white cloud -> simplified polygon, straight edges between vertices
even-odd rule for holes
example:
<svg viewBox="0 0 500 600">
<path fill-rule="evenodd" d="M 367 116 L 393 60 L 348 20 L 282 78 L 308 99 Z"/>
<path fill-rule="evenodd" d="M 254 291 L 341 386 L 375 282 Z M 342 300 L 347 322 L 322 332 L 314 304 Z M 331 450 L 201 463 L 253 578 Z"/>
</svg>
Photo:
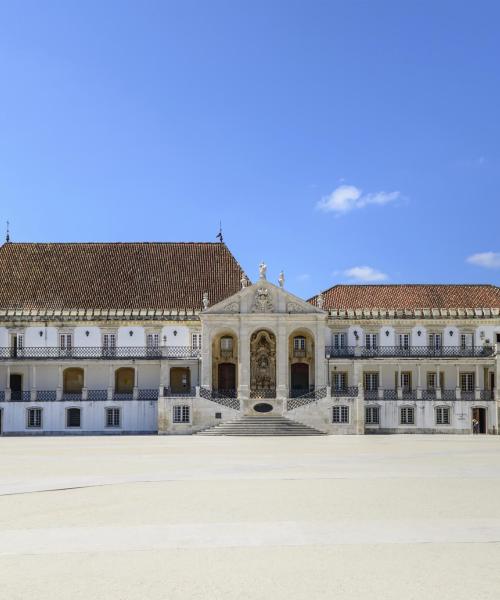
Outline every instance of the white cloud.
<svg viewBox="0 0 500 600">
<path fill-rule="evenodd" d="M 352 210 L 362 208 L 368 205 L 385 205 L 393 202 L 401 198 L 401 193 L 398 191 L 388 192 L 382 191 L 374 193 L 363 194 L 362 190 L 353 185 L 340 185 L 329 195 L 322 198 L 317 204 L 317 208 L 325 212 L 334 212 L 338 214 L 344 214 Z"/>
<path fill-rule="evenodd" d="M 485 252 L 481 253 L 477 253 L 470 256 L 466 259 L 468 263 L 478 266 L 489 268 L 500 268 L 500 253 L 496 252 Z"/>
<path fill-rule="evenodd" d="M 384 281 L 388 279 L 388 275 L 369 266 L 356 266 L 351 268 L 344 271 L 343 274 L 348 277 L 349 277 L 351 281 L 372 282 L 379 281 Z"/>
</svg>

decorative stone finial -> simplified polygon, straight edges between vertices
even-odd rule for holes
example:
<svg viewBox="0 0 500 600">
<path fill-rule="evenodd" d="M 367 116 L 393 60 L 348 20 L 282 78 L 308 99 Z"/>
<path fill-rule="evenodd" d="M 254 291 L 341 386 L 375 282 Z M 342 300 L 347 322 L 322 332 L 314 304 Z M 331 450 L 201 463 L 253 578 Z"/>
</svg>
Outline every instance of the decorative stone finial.
<svg viewBox="0 0 500 600">
<path fill-rule="evenodd" d="M 243 273 L 240 281 L 242 290 L 248 286 L 248 280 L 245 274 Z"/>
<path fill-rule="evenodd" d="M 267 265 L 262 261 L 259 266 L 259 273 L 260 279 L 266 279 Z"/>
<path fill-rule="evenodd" d="M 203 295 L 202 301 L 203 305 L 203 309 L 205 310 L 208 308 L 209 304 L 208 292 L 204 292 Z"/>
<path fill-rule="evenodd" d="M 6 223 L 6 236 L 5 240 L 7 244 L 8 243 L 10 242 L 10 224 L 8 220 Z"/>
<path fill-rule="evenodd" d="M 278 280 L 280 288 L 284 288 L 285 278 L 283 270 L 280 273 Z"/>
<path fill-rule="evenodd" d="M 318 308 L 323 309 L 324 303 L 324 297 L 322 292 L 321 291 L 317 297 L 317 304 Z"/>
</svg>

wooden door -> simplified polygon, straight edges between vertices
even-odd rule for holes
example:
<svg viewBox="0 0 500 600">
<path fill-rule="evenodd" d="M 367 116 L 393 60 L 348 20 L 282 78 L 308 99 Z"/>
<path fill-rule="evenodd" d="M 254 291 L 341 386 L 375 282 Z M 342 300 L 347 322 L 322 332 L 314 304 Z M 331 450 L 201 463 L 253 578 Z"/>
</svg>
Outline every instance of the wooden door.
<svg viewBox="0 0 500 600">
<path fill-rule="evenodd" d="M 21 400 L 22 394 L 22 374 L 10 374 L 9 385 L 11 392 L 11 400 Z"/>
<path fill-rule="evenodd" d="M 234 363 L 220 363 L 218 366 L 218 387 L 219 391 L 226 390 L 232 391 L 236 389 L 236 369 Z"/>
<path fill-rule="evenodd" d="M 309 365 L 305 363 L 295 363 L 291 365 L 291 390 L 309 391 Z"/>
<path fill-rule="evenodd" d="M 170 388 L 171 392 L 179 394 L 189 393 L 190 389 L 190 372 L 189 368 L 174 367 L 170 371 Z"/>
</svg>

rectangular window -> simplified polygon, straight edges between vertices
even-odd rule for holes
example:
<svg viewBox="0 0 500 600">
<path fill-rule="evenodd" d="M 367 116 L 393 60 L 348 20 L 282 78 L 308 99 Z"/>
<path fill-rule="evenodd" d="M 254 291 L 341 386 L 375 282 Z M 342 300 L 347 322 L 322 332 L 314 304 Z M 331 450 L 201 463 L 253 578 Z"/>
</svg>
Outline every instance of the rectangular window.
<svg viewBox="0 0 500 600">
<path fill-rule="evenodd" d="M 437 386 L 437 373 L 435 372 L 428 372 L 427 375 L 427 389 L 430 390 L 436 390 Z"/>
<path fill-rule="evenodd" d="M 441 349 L 442 347 L 442 334 L 433 333 L 429 333 L 429 346 L 434 349 Z"/>
<path fill-rule="evenodd" d="M 365 336 L 365 345 L 367 349 L 376 349 L 378 346 L 378 335 L 373 333 L 371 334 L 367 333 Z"/>
<path fill-rule="evenodd" d="M 155 349 L 159 348 L 159 334 L 147 334 L 146 338 L 146 342 L 147 348 L 151 348 Z"/>
<path fill-rule="evenodd" d="M 66 426 L 69 428 L 79 428 L 81 425 L 81 412 L 79 408 L 69 408 L 66 412 Z"/>
<path fill-rule="evenodd" d="M 22 350 L 24 347 L 24 334 L 17 334 L 16 339 L 16 346 L 18 350 Z"/>
<path fill-rule="evenodd" d="M 116 347 L 116 334 L 111 334 L 107 333 L 103 335 L 103 348 L 106 349 L 115 349 Z"/>
<path fill-rule="evenodd" d="M 403 371 L 402 373 L 401 371 L 401 388 L 405 391 L 411 391 L 412 387 L 412 373 L 408 371 L 407 372 Z"/>
<path fill-rule="evenodd" d="M 349 423 L 349 406 L 334 406 L 332 410 L 332 423 Z"/>
<path fill-rule="evenodd" d="M 402 407 L 400 410 L 400 424 L 405 425 L 413 425 L 415 422 L 415 412 L 413 407 Z"/>
<path fill-rule="evenodd" d="M 192 336 L 192 348 L 195 349 L 200 350 L 201 348 L 201 333 L 193 333 Z"/>
<path fill-rule="evenodd" d="M 380 412 L 379 407 L 377 406 L 367 406 L 365 409 L 365 421 L 367 425 L 372 425 L 379 424 Z"/>
<path fill-rule="evenodd" d="M 449 407 L 437 407 L 436 410 L 436 424 L 439 425 L 449 425 L 450 423 L 450 411 Z"/>
<path fill-rule="evenodd" d="M 399 334 L 399 346 L 401 349 L 408 350 L 410 347 L 410 334 L 408 333 L 402 333 L 404 334 Z"/>
<path fill-rule="evenodd" d="M 42 428 L 42 408 L 30 408 L 27 412 L 27 428 Z"/>
<path fill-rule="evenodd" d="M 232 352 L 233 346 L 233 339 L 232 337 L 226 336 L 227 337 L 222 337 L 220 341 L 220 348 L 222 352 Z"/>
<path fill-rule="evenodd" d="M 464 349 L 468 348 L 472 348 L 474 344 L 474 339 L 473 334 L 467 333 L 465 334 L 461 334 L 460 339 L 461 348 Z"/>
<path fill-rule="evenodd" d="M 370 391 L 377 391 L 379 387 L 379 372 L 364 372 L 364 384 L 365 390 Z"/>
<path fill-rule="evenodd" d="M 347 389 L 347 373 L 345 372 L 333 372 L 332 375 L 333 388 L 337 391 L 342 391 Z"/>
<path fill-rule="evenodd" d="M 475 388 L 475 372 L 467 372 L 465 373 L 460 373 L 460 381 L 461 391 L 466 392 L 473 392 Z"/>
<path fill-rule="evenodd" d="M 305 338 L 301 336 L 298 336 L 294 338 L 294 350 L 298 350 L 302 351 L 305 350 L 305 346 L 306 342 Z"/>
<path fill-rule="evenodd" d="M 70 351 L 72 347 L 72 334 L 60 334 L 60 349 L 63 350 Z"/>
<path fill-rule="evenodd" d="M 180 406 L 173 406 L 173 423 L 190 423 L 190 407 L 186 405 Z"/>
<path fill-rule="evenodd" d="M 106 427 L 115 427 L 119 428 L 121 424 L 121 412 L 119 408 L 114 407 L 110 408 L 106 408 Z"/>
<path fill-rule="evenodd" d="M 344 348 L 346 347 L 346 334 L 344 333 L 335 333 L 333 336 L 333 344 L 335 349 Z"/>
</svg>

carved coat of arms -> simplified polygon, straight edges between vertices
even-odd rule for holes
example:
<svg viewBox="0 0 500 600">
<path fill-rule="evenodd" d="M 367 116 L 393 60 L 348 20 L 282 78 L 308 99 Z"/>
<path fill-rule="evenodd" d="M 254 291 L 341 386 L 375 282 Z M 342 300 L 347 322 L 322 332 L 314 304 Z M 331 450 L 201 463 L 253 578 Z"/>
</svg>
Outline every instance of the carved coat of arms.
<svg viewBox="0 0 500 600">
<path fill-rule="evenodd" d="M 268 312 L 272 311 L 273 305 L 272 297 L 270 292 L 267 288 L 261 287 L 256 290 L 254 304 L 252 312 Z"/>
</svg>

